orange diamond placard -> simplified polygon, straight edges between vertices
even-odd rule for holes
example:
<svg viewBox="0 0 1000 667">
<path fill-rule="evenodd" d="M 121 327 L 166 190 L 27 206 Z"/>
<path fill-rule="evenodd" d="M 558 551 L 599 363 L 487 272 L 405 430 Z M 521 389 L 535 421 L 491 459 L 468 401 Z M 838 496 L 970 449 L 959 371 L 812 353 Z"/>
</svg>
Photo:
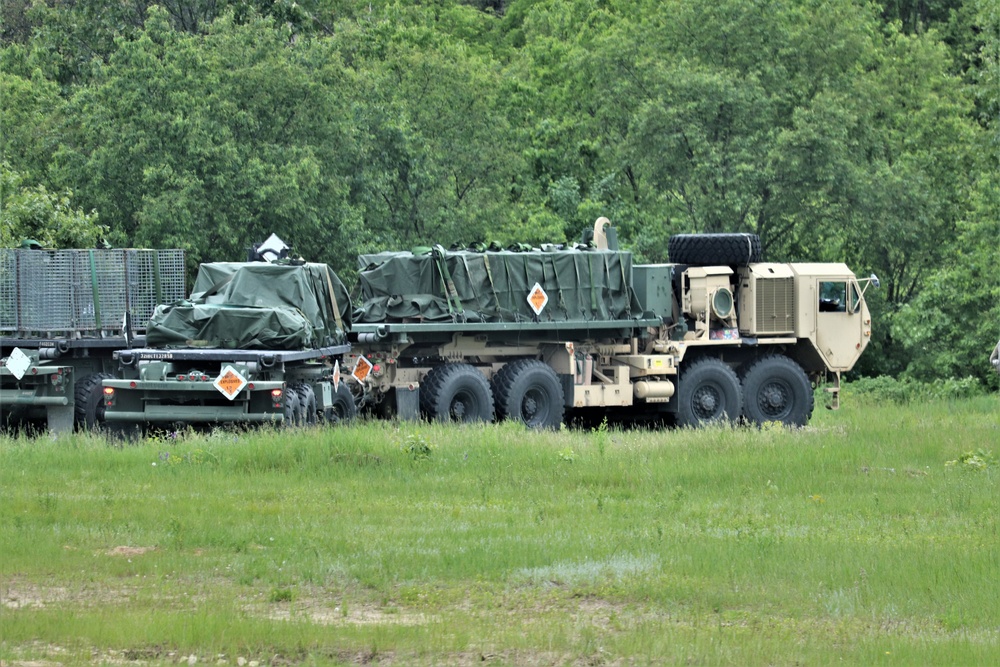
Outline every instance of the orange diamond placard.
<svg viewBox="0 0 1000 667">
<path fill-rule="evenodd" d="M 231 366 L 228 365 L 223 368 L 221 373 L 215 380 L 213 384 L 220 392 L 230 400 L 233 400 L 246 385 L 248 382 L 244 376 Z"/>
<path fill-rule="evenodd" d="M 364 382 L 364 381 L 370 373 L 373 367 L 373 364 L 363 356 L 359 356 L 353 370 L 352 375 L 360 382 Z"/>
<path fill-rule="evenodd" d="M 334 391 L 338 391 L 341 378 L 341 373 L 340 369 L 339 360 L 336 360 L 332 376 L 333 381 L 334 385 Z"/>
<path fill-rule="evenodd" d="M 528 303 L 536 315 L 539 315 L 547 304 L 549 297 L 540 284 L 536 282 L 532 289 L 528 292 L 527 299 Z"/>
</svg>

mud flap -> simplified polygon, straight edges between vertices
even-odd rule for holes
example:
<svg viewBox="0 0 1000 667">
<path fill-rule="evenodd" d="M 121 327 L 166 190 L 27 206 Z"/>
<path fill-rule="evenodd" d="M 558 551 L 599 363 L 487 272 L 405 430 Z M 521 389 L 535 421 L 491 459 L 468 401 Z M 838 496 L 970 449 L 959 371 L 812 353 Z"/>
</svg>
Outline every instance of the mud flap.
<svg viewBox="0 0 1000 667">
<path fill-rule="evenodd" d="M 394 392 L 396 403 L 396 414 L 400 420 L 411 421 L 415 421 L 420 419 L 420 405 L 419 398 L 420 390 L 419 385 L 413 385 L 412 389 L 408 387 L 396 387 Z"/>
<path fill-rule="evenodd" d="M 49 406 L 46 411 L 47 415 L 47 428 L 49 432 L 54 434 L 63 433 L 72 433 L 74 426 L 74 405 L 67 405 L 65 406 Z"/>
</svg>

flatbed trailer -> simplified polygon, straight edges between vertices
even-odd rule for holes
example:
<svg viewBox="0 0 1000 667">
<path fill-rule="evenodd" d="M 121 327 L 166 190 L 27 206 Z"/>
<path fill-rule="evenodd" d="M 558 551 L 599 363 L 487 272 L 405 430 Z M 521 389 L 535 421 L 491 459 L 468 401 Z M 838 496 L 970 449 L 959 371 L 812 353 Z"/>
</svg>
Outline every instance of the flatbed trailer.
<svg viewBox="0 0 1000 667">
<path fill-rule="evenodd" d="M 106 421 L 110 429 L 134 433 L 144 426 L 161 427 L 231 423 L 260 424 L 314 423 L 319 419 L 333 422 L 352 417 L 354 411 L 349 389 L 339 378 L 339 359 L 350 349 L 348 344 L 304 350 L 279 351 L 271 350 L 178 349 L 145 348 L 117 351 L 114 356 L 121 368 L 122 377 L 103 380 Z"/>
</svg>

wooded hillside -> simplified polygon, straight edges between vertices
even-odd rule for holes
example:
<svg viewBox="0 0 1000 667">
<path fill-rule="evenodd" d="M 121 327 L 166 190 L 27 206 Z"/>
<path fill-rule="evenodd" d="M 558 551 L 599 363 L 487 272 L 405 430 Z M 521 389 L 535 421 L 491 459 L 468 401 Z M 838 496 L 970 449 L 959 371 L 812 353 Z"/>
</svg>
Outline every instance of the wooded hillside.
<svg viewBox="0 0 1000 667">
<path fill-rule="evenodd" d="M 972 376 L 997 387 L 986 359 L 1000 332 L 1000 9 L 995 0 L 887 0 L 883 2 L 805 0 L 433 0 L 426 2 L 330 0 L 121 0 L 3 0 L 0 57 L 0 246 L 31 236 L 49 245 L 111 244 L 185 248 L 191 262 L 241 258 L 247 246 L 275 231 L 311 260 L 329 262 L 350 280 L 357 253 L 455 241 L 552 242 L 573 239 L 598 216 L 608 216 L 642 261 L 665 261 L 668 236 L 684 232 L 746 231 L 759 233 L 767 260 L 846 261 L 858 274 L 878 273 L 883 289 L 867 293 L 876 317 L 876 337 L 858 371 L 923 379 Z"/>
</svg>

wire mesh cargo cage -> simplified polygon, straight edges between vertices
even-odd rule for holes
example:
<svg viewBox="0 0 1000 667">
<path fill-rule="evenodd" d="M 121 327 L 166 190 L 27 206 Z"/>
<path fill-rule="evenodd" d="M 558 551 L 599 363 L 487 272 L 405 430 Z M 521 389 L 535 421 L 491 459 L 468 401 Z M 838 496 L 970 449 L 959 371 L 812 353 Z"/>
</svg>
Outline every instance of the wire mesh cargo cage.
<svg viewBox="0 0 1000 667">
<path fill-rule="evenodd" d="M 50 337 L 111 336 L 123 333 L 126 310 L 130 312 L 133 333 L 143 333 L 156 305 L 185 298 L 183 250 L 142 249 L 46 250 L 0 249 L 0 333 L 8 335 Z"/>
</svg>

